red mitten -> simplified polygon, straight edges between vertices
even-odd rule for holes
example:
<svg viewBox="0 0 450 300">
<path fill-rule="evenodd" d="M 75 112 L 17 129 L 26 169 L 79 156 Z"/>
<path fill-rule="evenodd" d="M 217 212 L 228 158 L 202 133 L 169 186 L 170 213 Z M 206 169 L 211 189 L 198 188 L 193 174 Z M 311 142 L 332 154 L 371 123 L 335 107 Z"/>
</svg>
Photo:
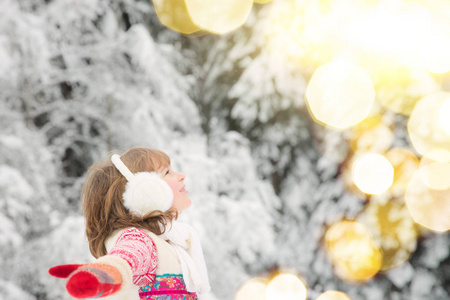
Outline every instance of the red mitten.
<svg viewBox="0 0 450 300">
<path fill-rule="evenodd" d="M 79 299 L 93 297 L 99 298 L 111 295 L 112 294 L 119 290 L 122 282 L 122 277 L 119 271 L 115 267 L 104 264 L 92 263 L 91 264 L 77 265 L 62 265 L 53 267 L 49 271 L 50 275 L 60 278 L 69 278 L 66 284 L 66 288 L 69 294 L 74 297 Z"/>
<path fill-rule="evenodd" d="M 60 278 L 66 278 L 72 273 L 80 267 L 83 265 L 81 264 L 69 264 L 65 265 L 60 265 L 53 267 L 49 269 L 49 274 L 55 277 Z"/>
</svg>

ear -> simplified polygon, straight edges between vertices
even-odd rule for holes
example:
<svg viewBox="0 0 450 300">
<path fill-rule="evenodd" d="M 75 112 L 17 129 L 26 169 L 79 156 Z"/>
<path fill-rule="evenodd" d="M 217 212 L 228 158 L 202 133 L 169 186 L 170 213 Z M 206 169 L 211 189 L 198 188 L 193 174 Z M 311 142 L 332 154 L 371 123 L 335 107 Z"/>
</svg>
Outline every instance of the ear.
<svg viewBox="0 0 450 300">
<path fill-rule="evenodd" d="M 124 206 L 128 208 L 134 214 L 141 216 L 151 211 L 158 210 L 165 212 L 171 207 L 173 200 L 173 192 L 169 185 L 161 178 L 160 174 L 153 172 L 142 172 L 134 174 L 134 178 L 127 183 L 123 196 L 124 202 Z"/>
<path fill-rule="evenodd" d="M 124 205 L 133 215 L 142 216 L 154 210 L 166 211 L 171 207 L 173 200 L 173 193 L 170 187 L 161 177 L 161 175 L 155 172 L 142 172 L 134 174 L 130 171 L 122 161 L 119 155 L 115 154 L 111 158 L 112 163 L 127 180 L 128 182 L 125 187 L 125 190 L 122 196 L 124 201 Z"/>
</svg>

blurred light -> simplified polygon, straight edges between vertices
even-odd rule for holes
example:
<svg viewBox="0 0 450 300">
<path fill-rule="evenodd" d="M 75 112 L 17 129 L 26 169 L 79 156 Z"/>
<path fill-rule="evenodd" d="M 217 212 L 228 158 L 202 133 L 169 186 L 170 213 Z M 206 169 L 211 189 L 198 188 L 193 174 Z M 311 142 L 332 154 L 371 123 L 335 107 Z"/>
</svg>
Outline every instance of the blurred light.
<svg viewBox="0 0 450 300">
<path fill-rule="evenodd" d="M 192 20 L 196 25 L 208 31 L 215 33 L 222 34 L 233 30 L 244 24 L 249 14 L 253 4 L 253 0 L 184 0 Z"/>
<path fill-rule="evenodd" d="M 266 298 L 266 285 L 268 280 L 263 278 L 258 278 L 258 277 L 250 280 L 242 286 L 236 294 L 234 299 L 237 300 L 265 300 Z"/>
<path fill-rule="evenodd" d="M 194 24 L 191 19 L 187 10 L 186 3 L 182 0 L 153 0 L 154 7 L 158 18 L 162 24 L 171 29 L 175 31 L 179 32 L 183 34 L 191 34 L 202 29 Z"/>
<path fill-rule="evenodd" d="M 434 149 L 424 154 L 424 158 L 423 156 L 422 159 L 426 158 L 427 159 L 442 163 L 449 162 L 450 160 L 450 152 L 442 149 Z"/>
<path fill-rule="evenodd" d="M 450 100 L 450 93 L 440 92 L 425 97 L 419 101 L 418 101 L 411 114 L 407 126 L 408 131 L 412 144 L 417 151 L 417 152 L 423 155 L 434 149 L 441 149 L 450 151 L 450 136 L 444 130 L 440 123 L 440 119 L 441 107 L 445 102 Z"/>
<path fill-rule="evenodd" d="M 370 203 L 366 206 L 363 212 L 359 215 L 358 220 L 366 225 L 383 254 L 381 269 L 386 270 L 398 266 L 408 260 L 412 252 L 415 251 L 417 244 L 417 232 L 414 221 L 411 217 L 405 205 L 394 202 L 387 199 L 376 199 L 372 198 Z"/>
<path fill-rule="evenodd" d="M 360 123 L 356 125 L 352 128 L 350 139 L 350 145 L 354 152 L 379 152 L 377 153 L 385 152 L 391 145 L 394 139 L 394 134 L 387 126 L 383 124 L 380 116 L 372 116 L 368 117 Z"/>
<path fill-rule="evenodd" d="M 254 0 L 254 3 L 263 4 L 268 3 L 274 1 L 272 0 Z"/>
<path fill-rule="evenodd" d="M 392 185 L 394 176 L 394 170 L 387 158 L 382 155 L 374 153 L 366 153 L 357 158 L 353 165 L 353 171 L 352 173 L 355 184 L 361 191 L 367 194 L 379 194 L 384 192 Z"/>
<path fill-rule="evenodd" d="M 400 65 L 395 61 L 386 66 L 378 61 L 375 61 L 369 65 L 370 72 L 374 79 L 374 83 L 377 93 L 377 99 L 381 105 L 387 109 L 397 113 L 409 116 L 417 102 L 423 97 L 436 92 L 440 90 L 440 86 L 429 72 L 421 71 L 412 71 L 405 66 Z"/>
<path fill-rule="evenodd" d="M 450 136 L 450 99 L 448 99 L 442 104 L 439 113 L 439 118 L 440 124 L 443 130 Z"/>
<path fill-rule="evenodd" d="M 350 157 L 350 158 L 343 161 L 340 169 L 342 170 L 342 176 L 341 176 L 345 185 L 345 189 L 350 193 L 356 196 L 364 202 L 367 195 L 360 190 L 356 185 L 353 178 L 353 166 L 358 157 L 357 155 L 354 155 Z"/>
<path fill-rule="evenodd" d="M 338 291 L 327 291 L 323 293 L 315 300 L 350 300 L 350 299 L 345 293 Z"/>
<path fill-rule="evenodd" d="M 365 119 L 372 107 L 375 96 L 375 91 L 370 78 L 366 70 L 355 64 L 342 61 L 335 61 L 322 66 L 317 69 L 313 75 L 308 85 L 306 92 L 306 98 L 308 106 L 313 117 L 319 122 L 337 129 L 343 129 L 354 125 Z"/>
<path fill-rule="evenodd" d="M 341 279 L 356 282 L 365 282 L 372 278 L 380 269 L 382 260 L 382 256 L 369 233 L 363 224 L 351 221 L 343 221 L 331 226 L 327 231 L 325 235 L 325 247 L 333 265 L 336 273 Z"/>
<path fill-rule="evenodd" d="M 273 278 L 268 284 L 266 290 L 266 300 L 306 300 L 307 290 L 305 284 L 296 276 L 291 274 L 280 274 Z"/>
<path fill-rule="evenodd" d="M 393 183 L 390 189 L 390 193 L 395 197 L 403 197 L 405 193 L 407 187 L 414 173 L 419 167 L 419 160 L 414 153 L 407 149 L 403 148 L 391 148 L 385 155 L 386 157 L 394 168 L 394 174 Z"/>
<path fill-rule="evenodd" d="M 301 67 L 305 68 L 305 63 L 314 68 L 311 72 L 318 66 L 314 63 L 311 63 L 312 59 L 303 59 L 305 54 L 309 53 L 313 54 L 313 51 L 306 51 L 305 46 L 313 44 L 304 37 L 304 30 L 307 20 L 304 16 L 312 16 L 311 12 L 305 11 L 305 3 L 290 0 L 288 1 L 274 1 L 271 6 L 267 20 L 267 24 L 264 28 L 264 35 L 268 52 L 274 57 L 293 66 L 300 64 L 300 61 L 304 61 Z"/>
<path fill-rule="evenodd" d="M 428 153 L 423 156 L 420 163 L 419 173 L 423 182 L 431 189 L 440 190 L 444 190 L 450 188 L 450 152 L 444 150 L 436 149 Z"/>
<path fill-rule="evenodd" d="M 410 5 L 401 5 L 392 1 L 380 1 L 379 5 L 374 9 L 367 10 L 365 11 L 361 10 L 353 15 L 349 22 L 345 24 L 343 31 L 343 37 L 351 46 L 368 51 L 377 55 L 391 58 L 395 58 L 404 64 L 416 67 L 418 59 L 417 54 L 415 50 L 419 48 L 422 38 L 429 36 L 430 30 L 432 24 L 428 11 L 422 7 Z"/>
<path fill-rule="evenodd" d="M 356 62 L 368 71 L 377 90 L 377 98 L 386 106 L 398 113 L 409 115 L 416 100 L 426 94 L 425 90 L 430 90 L 437 83 L 417 82 L 411 74 L 423 74 L 430 75 L 432 81 L 436 81 L 426 69 L 442 72 L 448 69 L 450 58 L 448 47 L 450 38 L 438 38 L 443 34 L 449 34 L 448 5 L 446 0 L 431 1 L 383 0 L 333 0 L 301 1 L 290 0 L 286 1 L 274 1 L 266 29 L 268 48 L 274 48 L 272 55 L 280 57 L 291 65 L 299 64 L 308 77 L 314 69 L 326 62 L 341 58 L 346 58 Z M 378 90 L 386 86 L 387 97 L 379 97 Z M 394 87 L 394 92 L 390 91 L 389 87 Z M 440 67 L 444 70 L 435 70 Z"/>
<path fill-rule="evenodd" d="M 424 42 L 421 52 L 423 63 L 426 69 L 433 73 L 447 73 L 450 69 L 450 55 L 449 57 L 450 49 L 450 35 L 437 35 L 430 38 Z"/>
<path fill-rule="evenodd" d="M 442 190 L 438 190 L 430 189 L 423 181 L 418 170 L 416 171 L 406 191 L 405 200 L 410 213 L 415 222 L 423 226 L 432 230 L 442 232 L 450 229 L 450 189 Z"/>
</svg>

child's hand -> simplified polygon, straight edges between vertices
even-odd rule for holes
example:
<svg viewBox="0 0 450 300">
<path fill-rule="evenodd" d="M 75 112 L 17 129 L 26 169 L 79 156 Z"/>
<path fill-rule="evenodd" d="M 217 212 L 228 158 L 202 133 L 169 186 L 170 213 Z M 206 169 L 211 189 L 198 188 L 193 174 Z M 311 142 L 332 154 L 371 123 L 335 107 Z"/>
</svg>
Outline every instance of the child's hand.
<svg viewBox="0 0 450 300">
<path fill-rule="evenodd" d="M 66 285 L 66 288 L 69 294 L 74 297 L 80 299 L 94 297 L 98 298 L 108 296 L 119 290 L 122 283 L 122 277 L 119 271 L 115 267 L 104 264 L 94 263 L 79 265 L 61 265 L 53 267 L 48 271 L 50 275 L 60 278 L 68 278 Z"/>
</svg>

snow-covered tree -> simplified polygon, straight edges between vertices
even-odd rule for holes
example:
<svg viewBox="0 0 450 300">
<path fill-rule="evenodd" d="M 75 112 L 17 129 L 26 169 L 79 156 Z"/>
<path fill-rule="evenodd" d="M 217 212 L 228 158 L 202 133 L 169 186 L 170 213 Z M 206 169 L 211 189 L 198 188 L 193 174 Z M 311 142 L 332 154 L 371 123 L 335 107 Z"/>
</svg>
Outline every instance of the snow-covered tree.
<svg viewBox="0 0 450 300">
<path fill-rule="evenodd" d="M 182 36 L 160 25 L 150 0 L 4 0 L 0 5 L 0 225 L 0 297 L 7 299 L 69 299 L 62 282 L 47 275 L 48 267 L 59 264 L 92 261 L 84 235 L 84 225 L 79 199 L 86 170 L 94 161 L 107 158 L 109 151 L 141 146 L 159 148 L 169 154 L 174 169 L 186 175 L 186 185 L 193 201 L 192 207 L 180 216 L 198 230 L 202 240 L 212 285 L 213 297 L 220 299 L 233 299 L 235 291 L 251 276 L 272 276 L 273 272 L 287 268 L 296 270 L 308 283 L 310 300 L 329 288 L 343 290 L 353 299 L 447 299 L 450 293 L 448 234 L 423 233 L 417 243 L 417 248 L 408 262 L 361 285 L 347 283 L 337 278 L 323 247 L 323 236 L 327 226 L 341 219 L 358 217 L 369 200 L 347 188 L 342 167 L 353 154 L 347 142 L 348 132 L 336 132 L 316 124 L 310 116 L 304 100 L 306 85 L 311 75 L 310 61 L 292 63 L 266 46 L 267 18 L 275 4 L 255 5 L 246 23 L 239 29 L 221 36 L 207 34 L 195 38 Z M 404 116 L 397 116 L 383 120 L 396 128 L 394 145 L 408 146 Z M 413 98 L 435 88 L 434 84 L 421 79 L 409 86 Z"/>
</svg>

